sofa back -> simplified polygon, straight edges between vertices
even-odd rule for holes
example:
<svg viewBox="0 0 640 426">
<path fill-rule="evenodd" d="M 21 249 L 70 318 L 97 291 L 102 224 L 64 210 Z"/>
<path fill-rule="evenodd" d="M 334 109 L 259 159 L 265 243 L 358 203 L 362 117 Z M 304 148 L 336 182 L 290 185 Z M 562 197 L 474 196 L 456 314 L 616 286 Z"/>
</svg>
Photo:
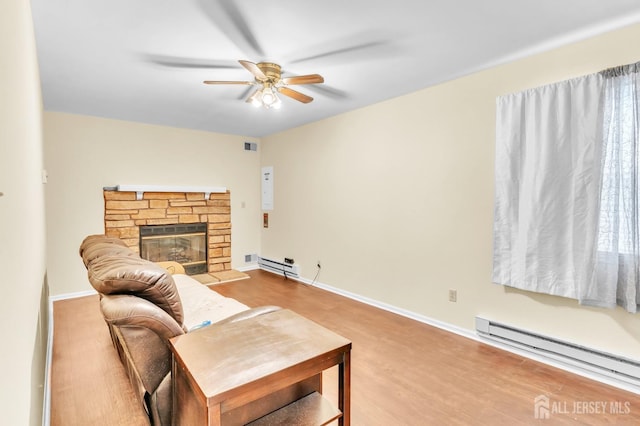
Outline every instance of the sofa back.
<svg viewBox="0 0 640 426">
<path fill-rule="evenodd" d="M 79 249 L 79 253 L 86 268 L 95 260 L 104 256 L 113 256 L 117 255 L 128 256 L 139 256 L 133 250 L 129 249 L 123 241 L 117 238 L 108 237 L 104 235 L 89 235 L 83 241 Z"/>
<path fill-rule="evenodd" d="M 150 261 L 140 258 L 138 254 L 126 246 L 121 240 L 103 235 L 93 235 L 84 239 L 80 247 L 80 254 L 87 269 L 89 281 L 96 291 L 103 295 L 133 295 L 147 300 L 162 309 L 168 314 L 182 327 L 184 318 L 182 304 L 174 281 L 170 273 L 165 269 Z"/>
</svg>

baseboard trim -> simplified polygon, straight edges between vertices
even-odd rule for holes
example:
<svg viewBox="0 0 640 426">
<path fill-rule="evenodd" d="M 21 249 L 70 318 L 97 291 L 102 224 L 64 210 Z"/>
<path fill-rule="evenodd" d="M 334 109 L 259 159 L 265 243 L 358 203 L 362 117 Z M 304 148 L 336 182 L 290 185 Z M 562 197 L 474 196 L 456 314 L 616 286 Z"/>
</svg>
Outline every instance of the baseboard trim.
<svg viewBox="0 0 640 426">
<path fill-rule="evenodd" d="M 52 296 L 48 299 L 52 302 L 82 297 L 94 295 L 98 294 L 95 290 L 91 289 L 92 290 L 88 290 L 79 292 L 68 293 Z"/>
<path fill-rule="evenodd" d="M 50 426 L 50 413 L 51 407 L 50 403 L 51 399 L 51 374 L 52 358 L 53 332 L 54 328 L 53 319 L 53 302 L 52 297 L 49 297 L 47 310 L 48 322 L 46 356 L 45 367 L 44 396 L 42 418 L 42 426 Z"/>
<path fill-rule="evenodd" d="M 435 327 L 488 345 L 568 372 L 639 395 L 640 395 L 640 386 L 631 383 L 625 378 L 620 379 L 583 368 L 578 365 L 574 365 L 563 360 L 551 357 L 544 353 L 516 347 L 482 337 L 472 331 L 401 308 L 322 283 L 299 277 L 298 281 L 354 300 Z"/>
<path fill-rule="evenodd" d="M 470 339 L 479 340 L 475 333 L 463 328 L 410 311 L 405 309 L 354 293 L 319 282 L 314 282 L 302 277 L 299 281 L 328 291 L 381 309 L 390 312 L 400 315 L 407 318 L 439 328 Z"/>
<path fill-rule="evenodd" d="M 240 267 L 234 268 L 236 270 L 242 272 L 246 272 L 248 271 L 261 269 L 257 263 L 256 264 L 252 264 Z"/>
</svg>

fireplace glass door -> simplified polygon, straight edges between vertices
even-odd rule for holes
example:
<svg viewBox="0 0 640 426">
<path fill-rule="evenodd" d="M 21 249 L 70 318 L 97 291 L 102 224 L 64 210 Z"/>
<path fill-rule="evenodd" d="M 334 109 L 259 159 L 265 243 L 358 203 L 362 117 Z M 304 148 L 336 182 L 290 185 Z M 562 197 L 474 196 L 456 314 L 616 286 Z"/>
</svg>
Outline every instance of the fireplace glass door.
<svg viewBox="0 0 640 426">
<path fill-rule="evenodd" d="M 174 261 L 183 265 L 188 275 L 207 273 L 207 243 L 206 232 L 207 226 L 204 222 L 197 224 L 162 225 L 156 226 L 141 226 L 140 231 L 140 255 L 144 258 L 154 262 Z"/>
</svg>

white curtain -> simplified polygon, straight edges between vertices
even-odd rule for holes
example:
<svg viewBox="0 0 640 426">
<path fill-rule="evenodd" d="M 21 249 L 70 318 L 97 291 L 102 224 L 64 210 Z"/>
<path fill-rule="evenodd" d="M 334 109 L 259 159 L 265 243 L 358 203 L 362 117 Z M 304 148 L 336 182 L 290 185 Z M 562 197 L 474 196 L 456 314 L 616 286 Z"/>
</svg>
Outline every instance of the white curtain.
<svg viewBox="0 0 640 426">
<path fill-rule="evenodd" d="M 620 305 L 630 312 L 636 312 L 640 301 L 640 267 L 639 203 L 639 164 L 640 134 L 638 102 L 639 76 L 640 69 L 639 64 L 632 64 L 603 71 L 604 81 L 602 105 L 602 127 L 603 141 L 602 174 L 598 250 L 597 255 L 597 279 L 582 295 L 584 303 L 602 306 Z"/>
<path fill-rule="evenodd" d="M 637 79 L 637 74 L 618 69 L 590 75 L 498 98 L 497 103 L 493 282 L 532 291 L 573 298 L 584 304 L 607 307 L 621 305 L 630 312 L 635 312 L 638 304 L 638 195 L 637 150 L 638 123 L 637 107 L 633 118 L 627 117 L 627 104 L 630 93 L 637 97 L 637 88 L 629 89 L 628 79 Z"/>
</svg>

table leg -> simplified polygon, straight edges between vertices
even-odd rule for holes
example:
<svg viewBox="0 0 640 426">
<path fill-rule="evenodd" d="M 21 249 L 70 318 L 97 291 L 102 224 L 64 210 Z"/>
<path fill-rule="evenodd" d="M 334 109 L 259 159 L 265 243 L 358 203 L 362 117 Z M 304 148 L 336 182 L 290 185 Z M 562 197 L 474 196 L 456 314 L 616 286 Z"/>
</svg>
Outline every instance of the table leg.
<svg viewBox="0 0 640 426">
<path fill-rule="evenodd" d="M 350 350 L 344 354 L 344 358 L 343 362 L 339 364 L 338 408 L 342 412 L 342 416 L 339 420 L 339 426 L 350 426 L 350 381 L 351 377 L 350 368 Z"/>
</svg>

